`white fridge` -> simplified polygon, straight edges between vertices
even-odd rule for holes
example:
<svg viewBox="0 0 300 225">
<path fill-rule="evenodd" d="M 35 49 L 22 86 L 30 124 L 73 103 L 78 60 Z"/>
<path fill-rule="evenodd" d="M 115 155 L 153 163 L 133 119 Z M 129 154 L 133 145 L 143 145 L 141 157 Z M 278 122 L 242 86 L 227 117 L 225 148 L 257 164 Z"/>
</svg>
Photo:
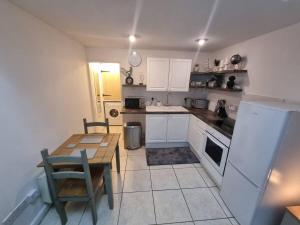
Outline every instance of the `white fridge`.
<svg viewBox="0 0 300 225">
<path fill-rule="evenodd" d="M 277 102 L 241 101 L 239 109 L 230 148 L 221 190 L 221 196 L 228 207 L 237 220 L 242 225 L 276 225 L 280 224 L 284 207 L 290 205 L 300 204 L 300 107 Z"/>
</svg>

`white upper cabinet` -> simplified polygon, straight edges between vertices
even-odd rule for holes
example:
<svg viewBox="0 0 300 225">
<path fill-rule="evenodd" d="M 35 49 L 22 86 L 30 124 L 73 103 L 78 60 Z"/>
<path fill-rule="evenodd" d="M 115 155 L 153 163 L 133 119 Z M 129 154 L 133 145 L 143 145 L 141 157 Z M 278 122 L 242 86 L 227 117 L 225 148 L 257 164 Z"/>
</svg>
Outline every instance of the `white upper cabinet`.
<svg viewBox="0 0 300 225">
<path fill-rule="evenodd" d="M 190 74 L 191 70 L 191 66 L 192 60 L 188 59 L 170 59 L 170 64 L 169 83 L 168 89 L 169 91 L 180 92 L 187 92 L 189 89 Z"/>
<path fill-rule="evenodd" d="M 165 58 L 147 58 L 147 90 L 150 91 L 167 91 L 168 89 L 169 69 L 170 65 L 169 67 L 170 62 L 169 59 Z"/>
<path fill-rule="evenodd" d="M 184 92 L 188 92 L 189 88 L 190 75 L 191 69 L 192 60 L 188 59 L 179 59 L 157 58 L 147 58 L 147 91 L 163 91 Z"/>
</svg>

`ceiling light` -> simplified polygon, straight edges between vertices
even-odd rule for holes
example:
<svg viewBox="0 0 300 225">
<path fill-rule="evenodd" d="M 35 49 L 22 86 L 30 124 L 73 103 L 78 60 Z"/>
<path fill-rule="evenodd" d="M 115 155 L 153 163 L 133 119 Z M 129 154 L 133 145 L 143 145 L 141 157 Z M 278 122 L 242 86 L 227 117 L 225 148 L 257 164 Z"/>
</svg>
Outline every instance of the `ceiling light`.
<svg viewBox="0 0 300 225">
<path fill-rule="evenodd" d="M 196 42 L 197 42 L 199 46 L 203 46 L 208 40 L 209 39 L 197 39 Z"/>
<path fill-rule="evenodd" d="M 129 37 L 129 41 L 132 43 L 136 41 L 136 39 L 135 35 L 130 35 Z"/>
</svg>

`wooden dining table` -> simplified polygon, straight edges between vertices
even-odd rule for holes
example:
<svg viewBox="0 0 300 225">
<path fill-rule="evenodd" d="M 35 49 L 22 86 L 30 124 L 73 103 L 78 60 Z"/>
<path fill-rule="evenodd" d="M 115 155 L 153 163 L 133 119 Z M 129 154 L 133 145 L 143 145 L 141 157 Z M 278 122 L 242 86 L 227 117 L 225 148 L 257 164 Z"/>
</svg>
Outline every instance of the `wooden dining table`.
<svg viewBox="0 0 300 225">
<path fill-rule="evenodd" d="M 112 177 L 111 173 L 112 161 L 115 154 L 117 172 L 120 173 L 120 157 L 119 146 L 118 141 L 119 143 L 120 133 L 109 133 L 107 134 L 74 134 L 70 137 L 62 144 L 55 150 L 51 154 L 51 156 L 68 156 L 72 154 L 74 150 L 83 149 L 96 149 L 94 157 L 88 159 L 88 164 L 91 166 L 103 166 L 104 170 L 104 180 L 105 190 L 108 195 L 108 203 L 111 210 L 114 206 L 113 196 Z M 107 146 L 102 146 L 98 143 L 80 143 L 83 138 L 87 136 L 92 136 L 101 135 L 103 138 L 101 143 L 107 143 Z M 56 166 L 59 168 L 69 167 L 73 165 L 67 164 L 60 164 Z M 43 162 L 40 162 L 36 167 L 44 167 Z"/>
</svg>

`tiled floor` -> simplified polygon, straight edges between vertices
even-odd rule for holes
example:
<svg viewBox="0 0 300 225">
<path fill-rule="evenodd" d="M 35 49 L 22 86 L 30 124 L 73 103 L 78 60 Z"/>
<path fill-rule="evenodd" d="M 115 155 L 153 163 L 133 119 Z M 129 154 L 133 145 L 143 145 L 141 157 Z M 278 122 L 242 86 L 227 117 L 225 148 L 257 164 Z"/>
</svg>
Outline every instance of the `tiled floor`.
<svg viewBox="0 0 300 225">
<path fill-rule="evenodd" d="M 115 164 L 113 164 L 113 173 L 114 198 L 115 206 L 113 210 L 109 209 L 107 201 L 107 195 L 98 195 L 97 203 L 98 219 L 97 225 L 147 225 L 158 224 L 181 225 L 236 225 L 238 224 L 226 207 L 219 195 L 219 191 L 200 164 L 190 164 L 167 166 L 147 166 L 144 147 L 138 150 L 127 151 L 122 147 L 122 139 L 120 143 L 121 151 L 121 173 L 117 175 Z M 69 203 L 66 207 L 68 219 L 68 225 L 87 225 L 92 224 L 91 213 L 89 207 L 81 203 Z M 52 207 L 40 225 L 60 225 L 60 219 Z"/>
</svg>

